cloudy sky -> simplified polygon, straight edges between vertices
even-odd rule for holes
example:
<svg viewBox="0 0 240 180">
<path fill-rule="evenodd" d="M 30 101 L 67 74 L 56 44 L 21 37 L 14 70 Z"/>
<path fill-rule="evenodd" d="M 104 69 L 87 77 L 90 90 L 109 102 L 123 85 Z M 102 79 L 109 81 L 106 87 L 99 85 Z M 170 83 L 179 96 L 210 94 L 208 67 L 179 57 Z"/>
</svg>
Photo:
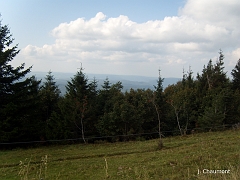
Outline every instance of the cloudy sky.
<svg viewBox="0 0 240 180">
<path fill-rule="evenodd" d="M 149 1 L 143 0 L 53 0 L 23 0 L 19 1 L 13 0 L 0 0 L 0 9 L 2 25 L 8 25 L 15 39 L 14 43 L 21 49 L 20 53 L 12 63 L 16 66 L 25 61 L 27 67 L 33 65 L 32 71 L 75 72 L 82 62 L 85 73 L 131 75 L 137 75 L 157 77 L 159 67 L 163 77 L 181 77 L 183 69 L 187 71 L 190 65 L 195 77 L 197 72 L 201 72 L 204 65 L 211 59 L 215 62 L 218 56 L 219 49 L 222 49 L 225 56 L 225 70 L 230 74 L 240 56 L 240 0 L 153 0 Z"/>
</svg>

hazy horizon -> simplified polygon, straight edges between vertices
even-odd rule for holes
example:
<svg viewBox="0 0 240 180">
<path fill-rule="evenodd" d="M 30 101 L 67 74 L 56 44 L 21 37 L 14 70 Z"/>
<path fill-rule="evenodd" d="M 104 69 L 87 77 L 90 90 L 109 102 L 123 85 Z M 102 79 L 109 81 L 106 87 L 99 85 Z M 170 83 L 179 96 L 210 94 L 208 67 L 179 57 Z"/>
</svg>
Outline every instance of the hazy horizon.
<svg viewBox="0 0 240 180">
<path fill-rule="evenodd" d="M 203 0 L 199 1 L 195 0 L 157 0 L 153 1 L 137 0 L 128 1 L 126 0 L 104 1 L 93 0 L 89 1 L 80 0 L 62 1 L 53 1 L 45 0 L 37 1 L 23 0 L 19 1 L 13 0 L 0 0 L 1 14 L 1 24 L 9 26 L 13 38 L 15 39 L 13 45 L 18 44 L 18 48 L 21 50 L 12 63 L 15 66 L 25 63 L 27 67 L 34 65 L 32 71 L 44 71 L 49 68 L 54 72 L 76 72 L 82 65 L 86 74 L 96 73 L 101 74 L 136 75 L 151 77 L 158 77 L 158 68 L 160 68 L 162 77 L 182 77 L 182 72 L 184 68 L 186 72 L 191 66 L 194 76 L 202 70 L 203 66 L 207 64 L 210 59 L 215 63 L 219 55 L 218 53 L 221 48 L 225 57 L 224 61 L 225 69 L 229 74 L 240 57 L 240 30 L 239 26 L 240 18 L 240 0 Z"/>
<path fill-rule="evenodd" d="M 107 77 L 111 85 L 112 84 L 119 82 L 118 81 L 122 82 L 123 88 L 123 92 L 130 90 L 131 88 L 135 90 L 138 89 L 154 89 L 154 85 L 158 85 L 157 84 L 158 77 L 151 77 L 132 75 L 124 75 L 104 74 L 89 74 L 85 73 L 86 77 L 90 83 L 93 79 L 95 77 L 98 83 L 98 89 L 101 89 L 101 87 L 106 79 Z M 73 78 L 76 73 L 68 73 L 56 72 L 52 72 L 53 77 L 54 76 L 55 80 L 54 80 L 58 86 L 61 91 L 61 94 L 65 94 L 66 90 L 65 86 L 66 86 L 68 81 L 70 81 L 72 77 Z M 48 73 L 48 71 L 46 72 L 31 72 L 26 76 L 29 77 L 35 75 L 38 80 L 42 79 L 42 83 L 46 81 L 45 78 Z M 163 84 L 163 88 L 166 88 L 168 85 L 173 84 L 182 79 L 180 78 L 167 78 L 161 77 L 164 78 Z"/>
</svg>

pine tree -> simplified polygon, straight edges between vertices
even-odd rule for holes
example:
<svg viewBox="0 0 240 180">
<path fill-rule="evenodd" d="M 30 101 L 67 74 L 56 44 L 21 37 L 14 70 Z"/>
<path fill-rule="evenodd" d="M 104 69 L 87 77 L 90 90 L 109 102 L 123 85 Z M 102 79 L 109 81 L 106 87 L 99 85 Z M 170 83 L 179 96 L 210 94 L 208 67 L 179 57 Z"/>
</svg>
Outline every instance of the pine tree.
<svg viewBox="0 0 240 180">
<path fill-rule="evenodd" d="M 155 90 L 154 94 L 153 92 L 152 102 L 156 111 L 158 122 L 159 141 L 158 148 L 161 149 L 162 149 L 163 145 L 161 130 L 161 121 L 163 116 L 163 112 L 165 111 L 164 105 L 165 105 L 163 94 L 163 83 L 164 79 L 162 77 L 161 79 L 160 70 L 159 68 L 159 78 L 158 76 L 157 86 L 154 86 Z"/>
<path fill-rule="evenodd" d="M 101 113 L 101 110 L 99 105 L 98 96 L 99 98 L 98 82 L 94 76 L 94 79 L 88 84 L 88 88 L 89 92 L 88 93 L 88 110 L 89 114 L 86 120 L 87 122 L 87 124 L 85 126 L 85 131 L 86 135 L 91 136 L 99 136 L 98 132 L 96 127 L 98 122 L 98 119 Z"/>
<path fill-rule="evenodd" d="M 180 93 L 182 98 L 182 108 L 181 121 L 183 121 L 185 126 L 183 130 L 185 135 L 189 127 L 190 128 L 194 128 L 196 123 L 198 106 L 197 102 L 196 91 L 196 81 L 194 81 L 194 79 L 192 75 L 193 73 L 190 67 L 189 68 L 189 72 L 188 70 L 187 74 L 183 73 L 182 84 L 182 88 Z"/>
<path fill-rule="evenodd" d="M 56 83 L 51 71 L 49 71 L 45 78 L 45 82 L 43 84 L 40 89 L 41 107 L 42 121 L 45 126 L 44 132 L 44 136 L 47 138 L 57 137 L 56 136 L 52 134 L 57 132 L 53 131 L 57 126 L 57 122 L 50 118 L 52 114 L 53 113 L 58 111 L 58 103 L 60 99 L 60 93 L 61 93 Z"/>
<path fill-rule="evenodd" d="M 121 82 L 114 83 L 110 87 L 110 83 L 107 77 L 102 86 L 103 89 L 100 90 L 99 97 L 99 107 L 101 110 L 101 115 L 98 122 L 98 128 L 101 135 L 115 135 L 121 133 L 119 123 L 121 121 L 119 116 L 119 108 L 116 108 L 122 105 L 120 104 L 122 103 L 124 98 L 123 95 L 121 91 L 123 87 Z"/>
<path fill-rule="evenodd" d="M 2 142 L 6 141 L 10 141 L 29 140 L 35 138 L 39 138 L 40 134 L 40 130 L 37 129 L 38 126 L 41 129 L 39 122 L 38 108 L 39 98 L 38 93 L 40 81 L 37 81 L 34 76 L 28 78 L 24 78 L 30 71 L 32 67 L 25 69 L 25 64 L 24 63 L 19 66 L 14 68 L 10 63 L 15 57 L 19 52 L 17 45 L 11 46 L 14 40 L 11 35 L 8 26 L 2 26 L 0 20 L 0 100 L 0 141 Z"/>
<path fill-rule="evenodd" d="M 110 91 L 111 84 L 108 78 L 106 78 L 103 85 L 102 84 L 102 89 L 100 89 L 99 93 L 98 102 L 100 111 L 103 116 L 104 111 L 105 112 L 109 112 L 110 106 L 107 104 L 109 104 L 108 102 L 110 99 L 111 98 L 110 95 L 111 94 Z"/>
<path fill-rule="evenodd" d="M 88 80 L 82 70 L 84 69 L 80 68 L 80 72 L 79 70 L 74 77 L 68 83 L 66 87 L 67 91 L 66 93 L 66 97 L 71 103 L 71 108 L 70 106 L 71 111 L 68 113 L 72 114 L 72 118 L 71 119 L 75 126 L 75 132 L 77 136 L 80 129 L 83 141 L 86 143 L 85 136 L 85 128 L 84 124 L 86 124 L 87 123 L 83 120 L 86 119 L 86 115 L 88 114 L 89 98 L 89 89 Z"/>
<path fill-rule="evenodd" d="M 197 75 L 198 81 L 198 99 L 200 100 L 200 104 L 198 122 L 202 127 L 208 127 L 211 125 L 215 126 L 224 124 L 226 121 L 226 117 L 228 110 L 227 104 L 230 104 L 229 100 L 230 94 L 228 93 L 229 91 L 230 84 L 229 80 L 226 75 L 226 72 L 224 72 L 224 56 L 221 50 L 220 50 L 219 54 L 219 58 L 217 60 L 215 64 L 212 64 L 210 59 L 208 66 L 205 69 L 204 67 L 202 75 Z"/>
<path fill-rule="evenodd" d="M 239 59 L 235 67 L 232 71 L 231 74 L 233 78 L 232 83 L 232 87 L 235 91 L 236 89 L 240 90 L 240 59 Z"/>
<path fill-rule="evenodd" d="M 56 84 L 54 77 L 51 71 L 49 71 L 45 78 L 45 81 L 41 87 L 40 93 L 41 97 L 42 108 L 43 112 L 44 120 L 47 121 L 51 115 L 51 114 L 55 109 L 57 105 L 58 101 L 60 97 L 60 94 L 61 92 Z"/>
</svg>

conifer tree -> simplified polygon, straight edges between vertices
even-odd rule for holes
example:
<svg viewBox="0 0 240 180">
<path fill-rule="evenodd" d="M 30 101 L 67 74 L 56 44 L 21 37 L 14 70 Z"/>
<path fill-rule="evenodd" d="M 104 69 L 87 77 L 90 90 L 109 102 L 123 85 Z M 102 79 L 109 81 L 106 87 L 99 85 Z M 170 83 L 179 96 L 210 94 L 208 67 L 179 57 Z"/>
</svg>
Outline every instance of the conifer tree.
<svg viewBox="0 0 240 180">
<path fill-rule="evenodd" d="M 184 123 L 184 133 L 185 135 L 189 127 L 190 128 L 194 128 L 194 127 L 196 123 L 198 106 L 197 102 L 196 91 L 196 83 L 192 75 L 193 73 L 190 67 L 189 66 L 189 70 L 186 74 L 184 73 L 183 72 L 183 77 L 181 82 L 182 88 L 180 88 L 180 92 L 182 100 L 182 108 L 181 121 L 185 122 Z"/>
<path fill-rule="evenodd" d="M 236 65 L 235 64 L 235 68 L 232 70 L 231 74 L 233 78 L 232 83 L 232 87 L 235 91 L 236 89 L 240 90 L 240 59 L 239 59 Z"/>
<path fill-rule="evenodd" d="M 40 93 L 41 97 L 41 101 L 42 105 L 44 120 L 47 121 L 51 115 L 51 114 L 55 109 L 57 105 L 57 103 L 60 97 L 60 94 L 61 92 L 56 84 L 54 77 L 51 71 L 49 71 L 45 78 L 45 81 L 41 87 Z"/>
<path fill-rule="evenodd" d="M 85 136 L 85 128 L 84 124 L 86 124 L 87 123 L 83 120 L 86 119 L 87 112 L 89 104 L 89 89 L 88 80 L 83 72 L 82 66 L 80 69 L 72 79 L 68 83 L 66 87 L 67 91 L 66 93 L 66 97 L 70 102 L 71 103 L 70 107 L 70 111 L 71 119 L 75 126 L 75 133 L 78 134 L 79 129 L 83 140 L 85 144 L 86 143 Z"/>
<path fill-rule="evenodd" d="M 103 89 L 100 90 L 99 97 L 99 107 L 101 110 L 101 116 L 99 119 L 98 124 L 98 128 L 101 135 L 115 135 L 119 133 L 121 133 L 119 124 L 120 120 L 119 116 L 119 107 L 123 101 L 124 97 L 123 98 L 123 94 L 121 91 L 123 87 L 121 82 L 119 82 L 115 83 L 110 86 L 110 82 L 109 81 L 107 77 L 102 86 Z"/>
<path fill-rule="evenodd" d="M 44 125 L 45 123 L 45 129 L 44 136 L 47 138 L 55 138 L 57 133 L 56 132 L 55 130 L 57 126 L 59 128 L 58 130 L 60 131 L 60 128 L 56 125 L 62 122 L 57 122 L 50 118 L 52 114 L 57 112 L 58 110 L 58 103 L 60 99 L 60 93 L 61 93 L 56 83 L 51 71 L 49 71 L 45 78 L 45 82 L 43 84 L 40 89 L 41 107 L 42 121 Z M 52 134 L 54 133 L 55 135 Z"/>
<path fill-rule="evenodd" d="M 164 116 L 163 117 L 163 112 L 165 112 L 165 105 L 163 93 L 163 83 L 164 79 L 162 78 L 160 72 L 160 68 L 159 71 L 159 76 L 157 82 L 157 86 L 154 86 L 155 90 L 154 94 L 153 92 L 152 102 L 156 111 L 158 122 L 159 141 L 158 148 L 161 149 L 162 149 L 163 145 L 161 130 L 161 121 Z"/>
<path fill-rule="evenodd" d="M 221 49 L 219 53 L 219 57 L 214 65 L 210 60 L 206 69 L 204 67 L 202 75 L 198 75 L 197 77 L 198 81 L 198 93 L 201 100 L 201 108 L 199 108 L 199 112 L 198 123 L 203 127 L 208 127 L 220 125 L 224 124 L 226 121 L 226 117 L 228 110 L 227 104 L 229 104 L 229 97 L 228 99 L 229 93 L 229 84 L 230 86 L 229 80 L 226 75 L 226 72 L 224 72 L 224 56 Z"/>
<path fill-rule="evenodd" d="M 24 78 L 30 71 L 32 67 L 25 69 L 25 64 L 24 63 L 19 66 L 14 68 L 10 63 L 16 56 L 19 52 L 17 45 L 11 46 L 14 40 L 7 25 L 3 26 L 2 25 L 0 20 L 0 100 L 1 98 L 0 105 L 0 142 L 9 141 L 18 141 L 22 140 L 26 141 L 35 138 L 39 138 L 40 134 L 39 134 L 41 127 L 39 119 L 38 108 L 39 98 L 38 93 L 40 81 L 37 81 L 34 76 L 28 78 Z"/>
<path fill-rule="evenodd" d="M 92 81 L 88 84 L 88 104 L 88 109 L 89 115 L 87 121 L 86 119 L 87 123 L 85 126 L 86 132 L 85 130 L 86 135 L 91 136 L 99 136 L 99 134 L 97 132 L 97 128 L 96 128 L 99 116 L 100 116 L 101 112 L 101 111 L 99 108 L 99 103 L 98 99 L 99 93 L 98 86 L 98 82 L 95 77 L 94 77 Z"/>
</svg>

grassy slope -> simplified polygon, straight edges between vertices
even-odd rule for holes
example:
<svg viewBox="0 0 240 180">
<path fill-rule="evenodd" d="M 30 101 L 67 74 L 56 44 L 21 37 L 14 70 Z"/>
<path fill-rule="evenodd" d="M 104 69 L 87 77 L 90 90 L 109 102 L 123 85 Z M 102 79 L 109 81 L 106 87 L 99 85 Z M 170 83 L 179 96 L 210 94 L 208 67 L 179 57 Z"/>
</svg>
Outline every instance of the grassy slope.
<svg viewBox="0 0 240 180">
<path fill-rule="evenodd" d="M 29 149 L 18 149 L 10 151 L 0 151 L 0 179 L 28 179 L 40 179 L 39 177 L 46 177 L 43 179 L 61 179 L 65 180 L 84 179 L 88 180 L 115 179 L 177 179 L 240 179 L 240 131 L 226 131 L 224 132 L 213 132 L 190 135 L 186 137 L 172 137 L 164 139 L 164 148 L 161 150 L 156 150 L 157 144 L 157 140 L 120 143 L 94 144 L 83 145 L 83 144 L 76 145 L 54 146 Z M 209 169 L 230 169 L 231 174 L 223 175 L 219 174 L 209 175 L 203 174 L 197 175 L 198 170 Z M 18 165 L 21 160 L 25 164 Z M 19 171 L 22 175 L 21 177 L 18 175 Z"/>
</svg>

